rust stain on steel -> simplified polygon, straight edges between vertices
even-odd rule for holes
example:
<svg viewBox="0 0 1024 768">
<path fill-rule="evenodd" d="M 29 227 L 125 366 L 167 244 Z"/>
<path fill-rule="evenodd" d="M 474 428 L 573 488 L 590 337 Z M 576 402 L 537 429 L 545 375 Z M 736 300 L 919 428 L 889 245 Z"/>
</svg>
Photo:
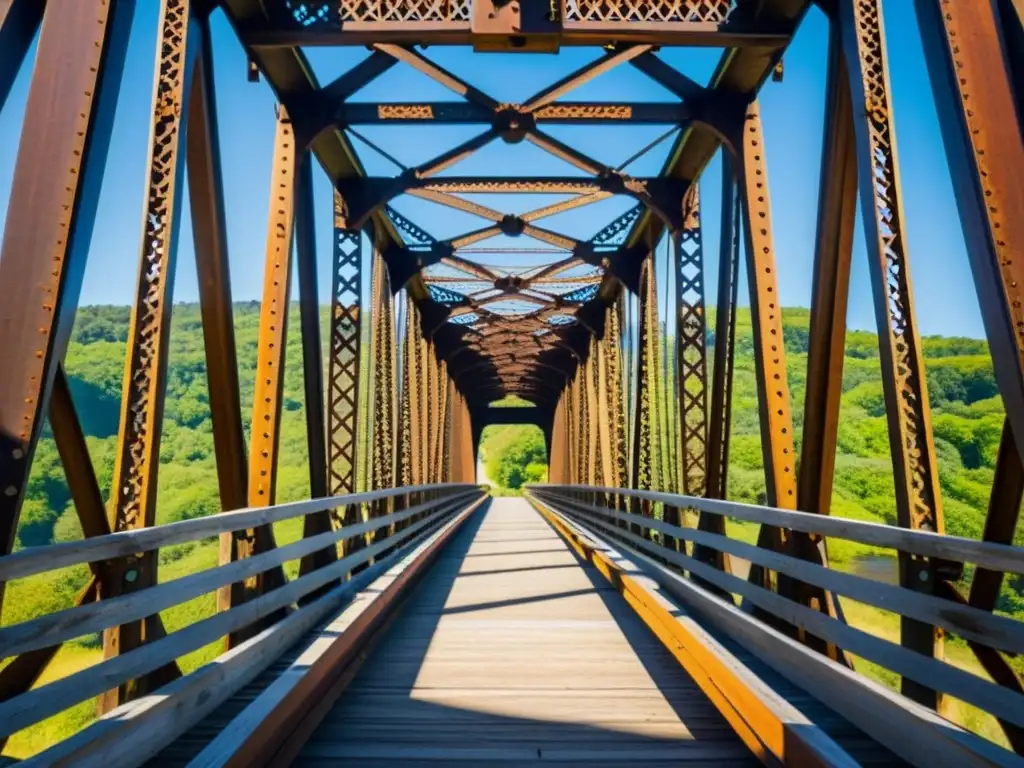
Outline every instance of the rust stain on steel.
<svg viewBox="0 0 1024 768">
<path fill-rule="evenodd" d="M 5 375 L 0 377 L 0 555 L 9 553 L 13 547 L 19 513 L 56 366 L 62 358 L 74 318 L 94 216 L 90 198 L 98 194 L 110 132 L 110 121 L 102 117 L 114 109 L 127 40 L 132 7 L 119 7 L 108 0 L 91 0 L 76 3 L 43 19 L 34 74 L 29 94 L 0 257 L 0 346 L 5 362 Z"/>
<path fill-rule="evenodd" d="M 347 229 L 345 201 L 336 190 L 334 200 L 334 237 L 328 381 L 328 458 L 330 477 L 330 494 L 337 495 L 355 492 L 356 448 L 360 378 L 360 347 L 362 272 L 362 236 L 359 231 Z"/>
<path fill-rule="evenodd" d="M 704 268 L 698 186 L 694 183 L 684 199 L 683 221 L 685 226 L 675 242 L 676 290 L 676 354 L 678 369 L 678 392 L 682 446 L 682 492 L 687 495 L 703 497 L 707 491 L 708 432 L 707 423 L 707 359 L 706 342 L 707 332 L 704 293 Z"/>
<path fill-rule="evenodd" d="M 839 18 L 854 107 L 860 193 L 876 309 L 884 389 L 889 425 L 889 443 L 894 467 L 897 516 L 900 526 L 942 533 L 944 529 L 929 406 L 919 336 L 915 321 L 890 92 L 883 23 L 878 0 L 858 0 L 841 4 Z M 928 656 L 942 656 L 943 636 L 941 630 L 905 617 L 901 623 L 902 644 Z M 930 594 L 936 585 L 930 560 L 900 553 L 901 585 Z M 942 695 L 904 677 L 902 693 L 929 707 L 939 708 Z"/>
</svg>

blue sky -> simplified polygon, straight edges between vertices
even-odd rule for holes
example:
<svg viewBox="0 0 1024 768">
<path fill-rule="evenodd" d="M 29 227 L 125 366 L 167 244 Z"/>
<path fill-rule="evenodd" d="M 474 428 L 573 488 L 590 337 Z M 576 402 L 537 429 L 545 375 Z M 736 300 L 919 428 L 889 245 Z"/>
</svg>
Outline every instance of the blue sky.
<svg viewBox="0 0 1024 768">
<path fill-rule="evenodd" d="M 911 2 L 887 2 L 885 8 L 907 235 L 920 331 L 925 334 L 984 336 Z M 818 9 L 812 9 L 785 57 L 785 82 L 766 84 L 761 95 L 782 305 L 809 306 L 823 113 L 827 23 Z M 136 278 L 149 125 L 158 2 L 139 2 L 81 302 L 123 304 L 130 302 Z M 214 21 L 214 42 L 232 279 L 236 300 L 256 299 L 260 295 L 274 124 L 274 98 L 266 83 L 247 83 L 245 56 L 228 24 L 218 14 Z M 427 55 L 500 101 L 521 102 L 550 82 L 601 55 L 596 49 L 565 49 L 559 56 L 474 54 L 465 49 L 435 47 Z M 528 144 L 512 145 L 497 142 L 447 172 L 452 175 L 575 175 L 579 173 Z M 548 131 L 607 164 L 617 165 L 661 133 L 666 127 L 560 127 Z M 367 129 L 362 132 L 406 165 L 422 162 L 482 129 L 477 127 Z M 567 97 L 573 100 L 669 101 L 668 93 L 627 65 L 593 80 Z M 6 214 L 30 73 L 26 65 L 0 118 L 0 218 Z M 356 96 L 359 101 L 456 100 L 456 95 L 400 64 Z M 713 303 L 717 268 L 720 160 L 717 156 L 708 168 L 701 185 L 708 300 Z M 411 198 L 399 198 L 394 207 L 443 238 L 483 226 L 480 219 Z M 545 220 L 542 225 L 585 240 L 632 202 L 615 199 Z M 850 328 L 875 328 L 862 228 L 858 223 L 849 313 Z M 329 293 L 332 196 L 325 174 L 316 173 L 317 218 L 321 291 L 325 301 Z M 181 223 L 175 301 L 195 301 L 197 293 L 189 211 L 185 204 Z M 706 82 L 722 52 L 716 49 L 664 50 L 658 54 L 697 81 Z M 365 49 L 314 49 L 307 52 L 320 82 L 327 82 L 369 54 Z M 553 201 L 551 196 L 480 196 L 480 202 L 507 212 L 521 212 Z M 669 141 L 627 168 L 634 176 L 654 175 L 661 166 Z M 397 168 L 356 141 L 357 147 L 370 175 L 392 175 Z M 745 304 L 746 282 L 741 284 L 741 302 Z"/>
</svg>

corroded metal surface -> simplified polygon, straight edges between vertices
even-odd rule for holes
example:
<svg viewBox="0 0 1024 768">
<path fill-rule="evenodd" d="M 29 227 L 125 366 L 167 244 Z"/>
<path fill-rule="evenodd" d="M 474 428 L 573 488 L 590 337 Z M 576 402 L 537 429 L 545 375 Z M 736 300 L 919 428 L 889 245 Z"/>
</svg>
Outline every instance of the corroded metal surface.
<svg viewBox="0 0 1024 768">
<path fill-rule="evenodd" d="M 705 496 L 707 486 L 707 354 L 706 347 L 707 327 L 704 294 L 704 268 L 698 188 L 694 185 L 684 201 L 684 227 L 676 242 L 676 292 L 675 296 L 677 324 L 675 332 L 682 456 L 682 492 L 687 495 Z"/>
<path fill-rule="evenodd" d="M 889 432 L 889 442 L 895 474 L 895 499 L 899 524 L 903 527 L 942 532 L 944 525 L 924 366 L 914 311 L 894 127 L 884 30 L 878 0 L 858 0 L 841 4 L 840 23 L 853 100 L 867 108 L 854 111 L 861 202 L 872 277 Z M 901 631 L 904 644 L 929 656 L 942 654 L 942 632 L 932 627 L 904 617 Z M 930 593 L 935 589 L 935 573 L 927 558 L 900 556 L 901 584 Z M 902 692 L 935 708 L 941 703 L 939 694 L 905 678 Z"/>
</svg>

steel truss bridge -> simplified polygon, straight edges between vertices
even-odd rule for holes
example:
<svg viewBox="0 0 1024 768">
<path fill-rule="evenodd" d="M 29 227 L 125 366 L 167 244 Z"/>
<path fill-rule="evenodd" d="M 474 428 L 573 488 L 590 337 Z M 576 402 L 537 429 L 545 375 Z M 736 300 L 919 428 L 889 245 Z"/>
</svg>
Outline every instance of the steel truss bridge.
<svg viewBox="0 0 1024 768">
<path fill-rule="evenodd" d="M 1024 549 L 1012 543 L 1024 490 L 1024 149 L 1021 138 L 1024 48 L 1018 0 L 915 0 L 918 27 L 897 33 L 922 37 L 976 288 L 1006 415 L 983 541 L 946 535 L 919 335 L 912 298 L 881 0 L 817 0 L 830 22 L 825 119 L 804 414 L 798 455 L 790 400 L 758 89 L 783 75 L 782 56 L 812 2 L 782 0 L 161 0 L 144 218 L 110 499 L 103 498 L 63 366 L 97 209 L 133 13 L 134 0 L 0 0 L 0 107 L 34 39 L 38 43 L 0 255 L 0 588 L 41 573 L 87 564 L 92 576 L 72 607 L 0 628 L 0 738 L 95 698 L 99 718 L 28 763 L 75 766 L 575 763 L 1021 765 L 1024 752 L 1024 694 L 1013 658 L 1024 651 L 1024 626 L 994 609 L 1003 578 L 1024 575 Z M 278 100 L 253 413 L 242 415 L 226 233 L 209 15 L 226 13 L 249 57 L 251 78 L 266 80 Z M 185 178 L 189 184 L 221 513 L 156 526 L 157 484 L 178 232 Z M 858 201 L 867 243 L 895 486 L 895 526 L 830 516 L 852 245 Z M 502 103 L 435 63 L 425 45 L 527 53 L 600 45 L 600 57 L 519 104 Z M 759 507 L 726 500 L 739 270 L 748 282 L 767 501 Z M 482 429 L 490 423 L 536 423 L 548 442 L 550 484 L 529 487 L 527 498 L 488 500 L 473 471 Z M 53 431 L 84 539 L 12 551 L 43 421 Z M 292 266 L 296 267 L 303 370 L 310 500 L 280 505 L 275 499 Z M 549 132 L 554 124 L 664 125 L 670 148 L 662 173 L 645 179 L 606 165 Z M 353 141 L 385 154 L 363 132 L 377 125 L 479 125 L 479 133 L 428 161 L 385 177 L 365 174 Z M 579 171 L 562 178 L 464 177 L 442 172 L 490 143 L 528 141 Z M 708 328 L 698 181 L 719 149 L 724 161 L 717 314 Z M 334 184 L 332 299 L 326 340 L 321 337 L 312 197 L 315 162 Z M 674 96 L 664 103 L 573 102 L 574 89 L 616 67 L 635 68 Z M 349 98 L 393 67 L 413 68 L 453 92 L 449 102 L 371 104 Z M 898 585 L 829 568 L 827 543 L 838 538 L 898 553 Z M 480 227 L 444 240 L 391 205 L 405 194 L 478 217 Z M 630 206 L 587 241 L 546 228 L 544 218 L 619 196 Z M 157 578 L 162 550 L 215 537 L 220 540 L 220 563 L 170 582 Z M 60 679 L 42 678 L 62 643 L 100 632 L 104 660 Z M 725 51 L 709 83 L 694 82 L 655 53 L 667 46 L 712 46 Z M 365 59 L 329 83 L 318 83 L 303 51 L 315 46 L 366 46 Z M 900 615 L 899 637 L 877 637 L 845 621 L 843 598 Z M 942 716 L 953 698 L 998 720 L 1002 742 L 989 741 Z M 522 215 L 480 204 L 480 193 L 555 193 L 561 201 Z M 217 612 L 167 633 L 159 612 L 215 592 Z M 532 239 L 540 266 L 515 269 L 485 243 L 495 236 Z M 666 237 L 672 250 L 670 317 L 659 316 L 655 246 Z M 947 632 L 970 645 L 985 677 L 944 661 Z M 225 646 L 216 660 L 184 674 L 179 659 L 214 642 Z M 303 538 L 278 545 L 273 524 L 300 518 Z M 727 519 L 759 525 L 756 544 L 730 534 Z M 897 692 L 863 674 L 869 664 L 899 681 Z M 510 394 L 530 403 L 510 410 L 490 406 Z"/>
</svg>

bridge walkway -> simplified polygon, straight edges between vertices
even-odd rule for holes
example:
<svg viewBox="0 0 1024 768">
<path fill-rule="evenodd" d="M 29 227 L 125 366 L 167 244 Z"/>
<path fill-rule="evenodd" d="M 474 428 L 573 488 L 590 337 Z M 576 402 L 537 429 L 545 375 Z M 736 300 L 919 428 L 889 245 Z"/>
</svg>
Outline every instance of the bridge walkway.
<svg viewBox="0 0 1024 768">
<path fill-rule="evenodd" d="M 314 732 L 294 764 L 304 766 L 326 766 L 355 761 L 380 765 L 586 762 L 591 765 L 672 764 L 734 766 L 758 764 L 716 709 L 623 599 L 594 568 L 582 565 L 563 540 L 524 499 L 495 499 L 488 509 L 477 513 L 449 543 L 337 705 Z"/>
</svg>

